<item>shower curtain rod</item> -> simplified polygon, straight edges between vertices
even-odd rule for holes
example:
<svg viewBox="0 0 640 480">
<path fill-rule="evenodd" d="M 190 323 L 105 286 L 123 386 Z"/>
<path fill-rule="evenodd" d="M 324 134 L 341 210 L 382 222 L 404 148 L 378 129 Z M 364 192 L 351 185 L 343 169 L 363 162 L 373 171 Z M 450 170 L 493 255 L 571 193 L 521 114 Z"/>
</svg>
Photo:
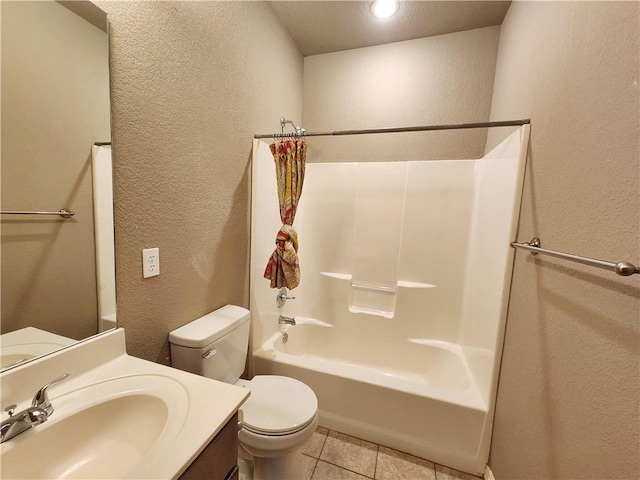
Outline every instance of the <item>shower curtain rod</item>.
<svg viewBox="0 0 640 480">
<path fill-rule="evenodd" d="M 516 126 L 520 126 L 531 123 L 530 119 L 522 119 L 520 120 L 514 120 L 474 123 L 433 125 L 425 126 L 403 127 L 398 127 L 371 129 L 350 130 L 319 132 L 307 132 L 300 135 L 293 133 L 285 134 L 285 136 L 304 136 L 308 137 L 317 136 L 339 136 L 368 134 L 391 133 L 429 131 L 481 128 Z M 275 133 L 273 134 L 258 134 L 254 135 L 255 139 L 282 137 L 282 133 Z"/>
</svg>

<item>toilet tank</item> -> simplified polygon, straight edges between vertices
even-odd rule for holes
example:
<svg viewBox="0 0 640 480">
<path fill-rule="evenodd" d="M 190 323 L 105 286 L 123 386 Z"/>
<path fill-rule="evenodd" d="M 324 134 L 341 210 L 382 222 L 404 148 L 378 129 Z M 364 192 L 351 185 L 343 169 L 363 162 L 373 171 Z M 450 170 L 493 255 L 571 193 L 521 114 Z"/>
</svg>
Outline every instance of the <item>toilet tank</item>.
<svg viewBox="0 0 640 480">
<path fill-rule="evenodd" d="M 183 326 L 169 333 L 171 363 L 173 367 L 227 383 L 233 383 L 239 379 L 244 370 L 248 347 L 250 319 L 250 314 L 247 309 L 232 305 L 226 305 Z"/>
</svg>

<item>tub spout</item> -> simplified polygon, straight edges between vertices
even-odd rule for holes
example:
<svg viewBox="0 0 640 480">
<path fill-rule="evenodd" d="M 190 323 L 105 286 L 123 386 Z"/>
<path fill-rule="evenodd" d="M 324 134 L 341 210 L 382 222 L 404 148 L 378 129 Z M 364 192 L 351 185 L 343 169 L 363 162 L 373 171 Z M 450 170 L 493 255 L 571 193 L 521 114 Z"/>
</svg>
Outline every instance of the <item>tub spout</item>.
<svg viewBox="0 0 640 480">
<path fill-rule="evenodd" d="M 283 325 L 288 325 L 295 326 L 296 324 L 295 318 L 292 317 L 288 317 L 280 315 L 278 320 L 278 324 Z"/>
</svg>

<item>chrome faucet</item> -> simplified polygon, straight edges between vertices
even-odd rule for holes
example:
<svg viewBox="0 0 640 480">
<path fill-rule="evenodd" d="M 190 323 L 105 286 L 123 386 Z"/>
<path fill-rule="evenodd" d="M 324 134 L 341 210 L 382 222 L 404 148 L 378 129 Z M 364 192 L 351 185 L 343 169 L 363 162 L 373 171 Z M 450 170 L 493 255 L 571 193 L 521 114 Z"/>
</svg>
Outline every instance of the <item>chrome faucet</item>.
<svg viewBox="0 0 640 480">
<path fill-rule="evenodd" d="M 283 325 L 288 325 L 295 326 L 296 324 L 295 318 L 291 317 L 288 317 L 280 315 L 278 319 L 278 324 Z"/>
<path fill-rule="evenodd" d="M 18 413 L 15 413 L 16 405 L 11 405 L 4 410 L 9 414 L 9 418 L 0 424 L 0 443 L 5 442 L 31 428 L 47 421 L 48 417 L 52 414 L 54 409 L 48 397 L 47 392 L 48 386 L 66 379 L 69 375 L 67 372 L 40 388 L 33 398 L 31 407 L 28 408 Z"/>
</svg>

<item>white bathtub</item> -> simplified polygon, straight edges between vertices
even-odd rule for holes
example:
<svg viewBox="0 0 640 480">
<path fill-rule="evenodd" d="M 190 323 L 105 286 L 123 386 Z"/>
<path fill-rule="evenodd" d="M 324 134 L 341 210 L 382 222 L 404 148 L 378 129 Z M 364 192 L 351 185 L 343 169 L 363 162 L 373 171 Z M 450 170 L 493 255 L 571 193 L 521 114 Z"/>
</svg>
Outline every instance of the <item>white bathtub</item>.
<svg viewBox="0 0 640 480">
<path fill-rule="evenodd" d="M 492 414 L 479 390 L 462 348 L 457 344 L 427 339 L 408 339 L 401 345 L 366 342 L 345 343 L 338 329 L 309 325 L 299 325 L 287 329 L 288 339 L 286 344 L 282 342 L 282 334 L 275 334 L 254 353 L 255 372 L 286 375 L 303 381 L 313 389 L 318 397 L 320 413 L 320 425 L 370 441 L 413 454 L 447 466 L 471 473 L 482 474 L 488 458 L 491 418 Z"/>
</svg>

